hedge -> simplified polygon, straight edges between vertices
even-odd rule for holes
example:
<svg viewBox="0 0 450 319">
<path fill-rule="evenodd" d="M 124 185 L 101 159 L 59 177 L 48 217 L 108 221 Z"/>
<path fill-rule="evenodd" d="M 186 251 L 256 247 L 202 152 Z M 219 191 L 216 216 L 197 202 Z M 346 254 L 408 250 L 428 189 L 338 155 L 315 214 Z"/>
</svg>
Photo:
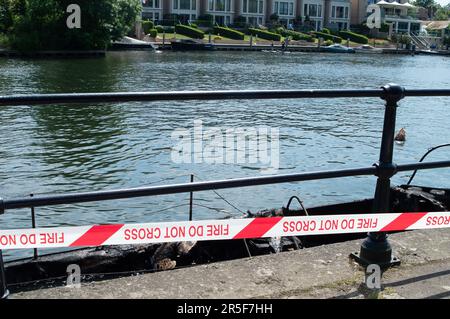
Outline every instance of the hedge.
<svg viewBox="0 0 450 319">
<path fill-rule="evenodd" d="M 155 28 L 158 32 L 159 33 L 163 33 L 164 31 L 164 27 L 160 25 L 156 25 L 158 26 L 155 26 Z"/>
<path fill-rule="evenodd" d="M 154 23 L 152 21 L 146 20 L 148 21 L 143 21 L 142 23 L 142 27 L 145 34 L 149 34 L 150 30 L 152 30 L 154 27 Z"/>
<path fill-rule="evenodd" d="M 335 43 L 341 43 L 343 39 L 340 37 L 334 36 L 326 33 L 318 32 L 313 31 L 312 34 L 313 34 L 318 38 L 323 38 L 325 40 L 330 40 L 334 42 Z"/>
<path fill-rule="evenodd" d="M 244 40 L 245 34 L 236 30 L 230 28 L 215 26 L 213 29 L 213 34 L 214 34 L 226 37 L 227 38 L 238 40 Z"/>
<path fill-rule="evenodd" d="M 281 35 L 271 32 L 263 30 L 251 28 L 248 29 L 248 31 L 254 36 L 258 35 L 257 36 L 262 39 L 277 41 L 281 41 Z"/>
<path fill-rule="evenodd" d="M 299 32 L 294 31 L 290 30 L 285 30 L 283 29 L 282 31 L 280 30 L 282 36 L 287 37 L 287 36 L 292 37 L 292 39 L 297 41 L 301 40 L 310 42 L 314 41 L 312 36 Z"/>
<path fill-rule="evenodd" d="M 351 41 L 362 44 L 367 44 L 369 41 L 368 37 L 367 37 L 363 35 L 348 31 L 340 31 L 338 35 L 344 39 L 348 39 Z"/>
<path fill-rule="evenodd" d="M 200 30 L 189 26 L 179 24 L 175 26 L 175 32 L 182 35 L 196 39 L 203 39 L 204 37 L 204 32 Z"/>
<path fill-rule="evenodd" d="M 151 29 L 149 33 L 150 35 L 150 37 L 155 38 L 156 38 L 158 34 L 158 30 L 156 29 Z"/>
</svg>

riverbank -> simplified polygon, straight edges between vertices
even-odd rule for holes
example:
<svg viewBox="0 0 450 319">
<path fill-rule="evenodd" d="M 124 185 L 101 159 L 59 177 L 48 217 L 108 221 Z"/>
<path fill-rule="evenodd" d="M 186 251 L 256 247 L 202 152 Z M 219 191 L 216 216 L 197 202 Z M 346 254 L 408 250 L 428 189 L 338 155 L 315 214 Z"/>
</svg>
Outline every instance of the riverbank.
<svg viewBox="0 0 450 319">
<path fill-rule="evenodd" d="M 216 263 L 175 270 L 82 284 L 80 289 L 61 287 L 12 294 L 11 299 L 60 298 L 178 298 L 184 299 L 197 298 L 450 298 L 450 235 L 447 229 L 416 231 L 394 234 L 389 237 L 395 254 L 402 262 L 400 266 L 388 270 L 382 275 L 381 290 L 369 290 L 363 282 L 364 276 L 363 269 L 349 259 L 348 254 L 359 249 L 360 240 L 328 245 L 295 251 Z"/>
<path fill-rule="evenodd" d="M 103 57 L 107 54 L 105 50 L 71 51 L 73 50 L 49 51 L 23 52 L 13 50 L 3 49 L 0 48 L 0 57 L 15 58 L 86 58 Z"/>
</svg>

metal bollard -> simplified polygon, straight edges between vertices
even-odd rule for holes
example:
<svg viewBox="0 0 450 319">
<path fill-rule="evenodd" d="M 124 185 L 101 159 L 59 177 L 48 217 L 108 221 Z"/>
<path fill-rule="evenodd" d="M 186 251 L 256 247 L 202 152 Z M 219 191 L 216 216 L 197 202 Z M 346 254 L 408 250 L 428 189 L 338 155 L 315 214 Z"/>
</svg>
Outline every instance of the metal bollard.
<svg viewBox="0 0 450 319">
<path fill-rule="evenodd" d="M 383 87 L 384 93 L 382 99 L 386 100 L 382 140 L 381 145 L 379 162 L 374 164 L 377 168 L 376 176 L 378 177 L 375 193 L 373 207 L 373 213 L 388 213 L 390 210 L 390 178 L 396 174 L 396 165 L 392 162 L 393 156 L 395 129 L 397 102 L 404 98 L 404 88 L 395 84 L 388 84 Z M 351 254 L 351 258 L 355 259 L 358 263 L 364 266 L 371 264 L 377 264 L 382 268 L 387 268 L 391 266 L 400 264 L 400 260 L 392 255 L 392 248 L 387 238 L 387 234 L 382 231 L 377 233 L 368 233 L 368 236 L 361 245 L 360 252 Z"/>
</svg>

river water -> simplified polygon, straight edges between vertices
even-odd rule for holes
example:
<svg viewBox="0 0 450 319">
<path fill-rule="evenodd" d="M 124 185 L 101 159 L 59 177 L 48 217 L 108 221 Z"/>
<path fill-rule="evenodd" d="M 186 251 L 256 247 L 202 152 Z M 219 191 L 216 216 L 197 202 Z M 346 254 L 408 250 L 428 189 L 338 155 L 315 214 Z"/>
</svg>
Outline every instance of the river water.
<svg viewBox="0 0 450 319">
<path fill-rule="evenodd" d="M 350 99 L 333 100 L 294 100 L 167 102 L 73 105 L 2 107 L 0 111 L 0 197 L 10 198 L 41 194 L 101 190 L 162 184 L 188 182 L 190 173 L 196 175 L 196 180 L 208 180 L 250 176 L 261 176 L 264 172 L 260 163 L 176 164 L 170 154 L 175 144 L 172 134 L 175 129 L 192 129 L 195 120 L 201 120 L 204 128 L 237 128 L 262 127 L 279 129 L 279 174 L 314 170 L 337 169 L 372 165 L 378 158 L 384 108 L 381 99 Z M 450 58 L 431 56 L 296 54 L 213 52 L 196 53 L 152 52 L 130 52 L 125 53 L 110 53 L 103 59 L 57 60 L 34 60 L 0 59 L 0 95 L 39 93 L 249 89 L 377 88 L 391 81 L 409 88 L 448 88 L 450 84 Z M 285 205 L 290 196 L 299 195 L 308 207 L 370 197 L 374 193 L 375 177 L 356 177 L 340 179 L 252 187 L 219 191 L 233 206 L 225 202 L 214 192 L 194 193 L 194 219 L 240 216 L 246 210 L 254 211 Z M 96 223 L 172 221 L 187 219 L 189 194 L 175 195 L 36 209 L 38 226 L 85 225 Z M 408 98 L 402 101 L 398 110 L 397 129 L 404 127 L 407 133 L 407 143 L 395 146 L 395 162 L 400 163 L 415 162 L 431 146 L 450 142 L 450 98 Z M 450 187 L 449 169 L 419 172 L 414 183 L 438 187 Z M 13 210 L 0 217 L 1 228 L 30 227 L 30 210 Z M 442 149 L 430 155 L 429 160 L 448 160 L 449 150 Z M 405 183 L 410 173 L 402 173 L 393 178 L 395 184 Z M 6 251 L 6 259 L 26 255 L 27 251 Z"/>
</svg>

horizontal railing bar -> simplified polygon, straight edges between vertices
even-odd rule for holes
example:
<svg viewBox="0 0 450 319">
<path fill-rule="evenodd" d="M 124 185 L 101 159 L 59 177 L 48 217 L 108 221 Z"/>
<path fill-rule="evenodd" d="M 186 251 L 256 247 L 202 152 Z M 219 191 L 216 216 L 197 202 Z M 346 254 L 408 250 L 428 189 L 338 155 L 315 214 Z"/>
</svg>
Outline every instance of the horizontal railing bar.
<svg viewBox="0 0 450 319">
<path fill-rule="evenodd" d="M 381 88 L 376 90 L 268 90 L 224 91 L 183 91 L 161 92 L 135 92 L 113 93 L 91 93 L 57 94 L 26 95 L 6 96 L 0 96 L 0 106 L 11 105 L 37 105 L 67 103 L 88 103 L 121 102 L 168 101 L 203 100 L 245 99 L 279 99 L 302 98 L 316 98 L 361 97 L 379 97 L 384 93 Z"/>
<path fill-rule="evenodd" d="M 292 182 L 306 181 L 366 175 L 375 175 L 378 169 L 374 166 L 368 167 L 327 171 L 310 172 L 304 173 L 251 177 L 212 181 L 189 183 L 156 186 L 135 188 L 92 192 L 77 193 L 37 197 L 39 196 L 0 201 L 0 212 L 9 209 L 13 209 L 78 203 L 118 199 L 123 199 L 148 196 L 164 195 L 182 193 L 220 189 L 242 187 L 263 185 Z M 450 167 L 450 161 L 442 161 L 440 162 L 418 163 L 398 165 L 397 170 L 402 171 Z"/>
<path fill-rule="evenodd" d="M 408 164 L 397 165 L 397 170 L 398 172 L 415 170 L 416 169 L 420 170 L 429 169 L 441 168 L 450 167 L 450 161 L 436 161 L 434 162 L 424 162 L 426 163 L 421 162 Z"/>
<path fill-rule="evenodd" d="M 436 96 L 450 96 L 450 89 L 405 89 L 405 96 L 410 97 L 417 97 Z"/>
<path fill-rule="evenodd" d="M 352 89 L 330 90 L 243 90 L 229 91 L 184 91 L 162 92 L 140 92 L 106 93 L 88 93 L 54 94 L 20 95 L 4 96 L 0 96 L 0 106 L 27 105 L 39 105 L 69 103 L 85 103 L 128 102 L 161 101 L 204 100 L 247 99 L 278 99 L 321 98 L 347 98 L 378 97 L 382 98 L 386 95 L 386 91 L 381 89 Z M 405 90 L 405 96 L 450 96 L 450 89 L 424 89 L 422 90 Z"/>
</svg>

